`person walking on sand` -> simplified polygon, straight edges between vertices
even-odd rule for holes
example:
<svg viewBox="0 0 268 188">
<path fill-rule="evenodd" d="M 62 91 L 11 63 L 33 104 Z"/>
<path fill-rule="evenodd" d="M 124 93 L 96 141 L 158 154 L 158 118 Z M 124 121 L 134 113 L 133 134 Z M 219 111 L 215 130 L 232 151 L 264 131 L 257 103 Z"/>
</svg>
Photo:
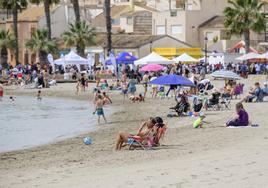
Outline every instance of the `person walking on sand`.
<svg viewBox="0 0 268 188">
<path fill-rule="evenodd" d="M 98 116 L 98 124 L 100 124 L 100 117 L 102 116 L 106 124 L 107 122 L 107 121 L 105 117 L 104 110 L 103 111 L 104 100 L 103 100 L 101 95 L 98 95 L 98 100 L 96 102 L 95 106 L 95 110 L 94 114 L 96 113 Z"/>
<path fill-rule="evenodd" d="M 150 72 L 146 71 L 144 77 L 143 75 L 143 80 L 142 80 L 144 87 L 144 97 L 145 99 L 146 95 L 148 88 L 149 77 L 149 73 Z"/>
<path fill-rule="evenodd" d="M 80 84 L 81 80 L 79 78 L 76 85 L 76 94 L 77 96 L 79 92 Z"/>
</svg>

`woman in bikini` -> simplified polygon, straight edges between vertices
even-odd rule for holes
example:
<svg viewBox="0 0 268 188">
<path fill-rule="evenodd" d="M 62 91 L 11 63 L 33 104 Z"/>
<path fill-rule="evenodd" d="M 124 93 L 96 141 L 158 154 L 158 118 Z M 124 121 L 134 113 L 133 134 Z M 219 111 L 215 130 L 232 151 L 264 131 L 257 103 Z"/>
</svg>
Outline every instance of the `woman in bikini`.
<svg viewBox="0 0 268 188">
<path fill-rule="evenodd" d="M 116 146 L 116 150 L 121 150 L 124 143 L 127 143 L 129 138 L 133 138 L 138 139 L 142 141 L 146 139 L 153 130 L 154 132 L 154 129 L 153 129 L 156 123 L 156 120 L 153 118 L 149 118 L 149 120 L 148 120 L 141 125 L 139 129 L 137 134 L 135 135 L 133 135 L 127 132 L 120 131 L 117 137 Z"/>
</svg>

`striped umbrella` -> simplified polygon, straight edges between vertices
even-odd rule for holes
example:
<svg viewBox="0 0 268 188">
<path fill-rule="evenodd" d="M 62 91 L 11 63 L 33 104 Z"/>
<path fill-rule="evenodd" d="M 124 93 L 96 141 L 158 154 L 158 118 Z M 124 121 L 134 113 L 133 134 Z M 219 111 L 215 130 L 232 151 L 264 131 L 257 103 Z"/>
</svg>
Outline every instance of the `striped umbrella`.
<svg viewBox="0 0 268 188">
<path fill-rule="evenodd" d="M 216 71 L 211 74 L 212 77 L 217 78 L 233 79 L 241 79 L 241 77 L 237 74 L 231 71 L 223 70 L 218 70 L 220 71 Z"/>
</svg>

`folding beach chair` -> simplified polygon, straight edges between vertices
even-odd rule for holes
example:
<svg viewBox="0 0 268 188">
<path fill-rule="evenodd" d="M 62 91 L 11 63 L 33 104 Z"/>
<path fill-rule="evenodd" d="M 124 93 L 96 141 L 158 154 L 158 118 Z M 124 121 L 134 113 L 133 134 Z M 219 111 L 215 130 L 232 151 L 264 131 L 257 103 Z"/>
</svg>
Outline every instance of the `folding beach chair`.
<svg viewBox="0 0 268 188">
<path fill-rule="evenodd" d="M 163 127 L 158 127 L 156 132 L 153 136 L 149 136 L 145 139 L 143 139 L 138 136 L 133 136 L 128 139 L 129 150 L 132 150 L 136 148 L 140 148 L 144 150 L 154 149 L 152 148 L 160 146 L 160 141 L 164 136 L 166 134 L 167 126 L 165 125 L 161 126 Z"/>
</svg>

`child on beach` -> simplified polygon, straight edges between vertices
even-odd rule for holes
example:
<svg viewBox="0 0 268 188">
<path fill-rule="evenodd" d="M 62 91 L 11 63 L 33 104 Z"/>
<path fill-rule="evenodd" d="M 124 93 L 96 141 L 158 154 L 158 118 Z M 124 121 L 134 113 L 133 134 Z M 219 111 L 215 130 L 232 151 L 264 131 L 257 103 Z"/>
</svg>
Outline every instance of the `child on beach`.
<svg viewBox="0 0 268 188">
<path fill-rule="evenodd" d="M 10 96 L 10 101 L 14 102 L 12 101 L 14 101 L 14 97 L 12 96 Z"/>
<path fill-rule="evenodd" d="M 202 121 L 206 118 L 205 117 L 204 115 L 201 115 L 198 119 L 194 121 L 193 126 L 195 128 L 203 128 L 203 124 L 208 122 Z"/>
<path fill-rule="evenodd" d="M 126 97 L 128 97 L 128 83 L 126 82 L 122 82 L 122 91 L 123 95 L 124 99 L 123 97 L 123 102 L 124 102 Z"/>
<path fill-rule="evenodd" d="M 242 103 L 240 102 L 236 104 L 236 110 L 237 116 L 234 118 L 228 121 L 226 124 L 227 127 L 232 126 L 236 126 L 234 127 L 241 126 L 248 126 L 249 124 L 249 116 L 245 109 L 244 108 Z"/>
<path fill-rule="evenodd" d="M 102 95 L 103 95 L 104 103 L 107 104 L 111 104 L 112 102 L 112 101 L 108 95 L 107 96 L 106 92 L 103 92 Z"/>
<path fill-rule="evenodd" d="M 79 92 L 80 84 L 81 80 L 79 78 L 76 85 L 76 94 L 77 96 Z"/>
<path fill-rule="evenodd" d="M 41 101 L 42 99 L 41 94 L 41 90 L 38 90 L 37 96 L 37 100 Z"/>
<path fill-rule="evenodd" d="M 97 113 L 96 114 L 98 115 L 98 124 L 100 124 L 100 116 L 102 116 L 106 124 L 107 122 L 107 121 L 105 117 L 103 108 L 104 102 L 104 100 L 103 100 L 101 95 L 98 95 L 98 100 L 96 101 L 95 108 L 95 112 L 93 114 Z"/>
</svg>

